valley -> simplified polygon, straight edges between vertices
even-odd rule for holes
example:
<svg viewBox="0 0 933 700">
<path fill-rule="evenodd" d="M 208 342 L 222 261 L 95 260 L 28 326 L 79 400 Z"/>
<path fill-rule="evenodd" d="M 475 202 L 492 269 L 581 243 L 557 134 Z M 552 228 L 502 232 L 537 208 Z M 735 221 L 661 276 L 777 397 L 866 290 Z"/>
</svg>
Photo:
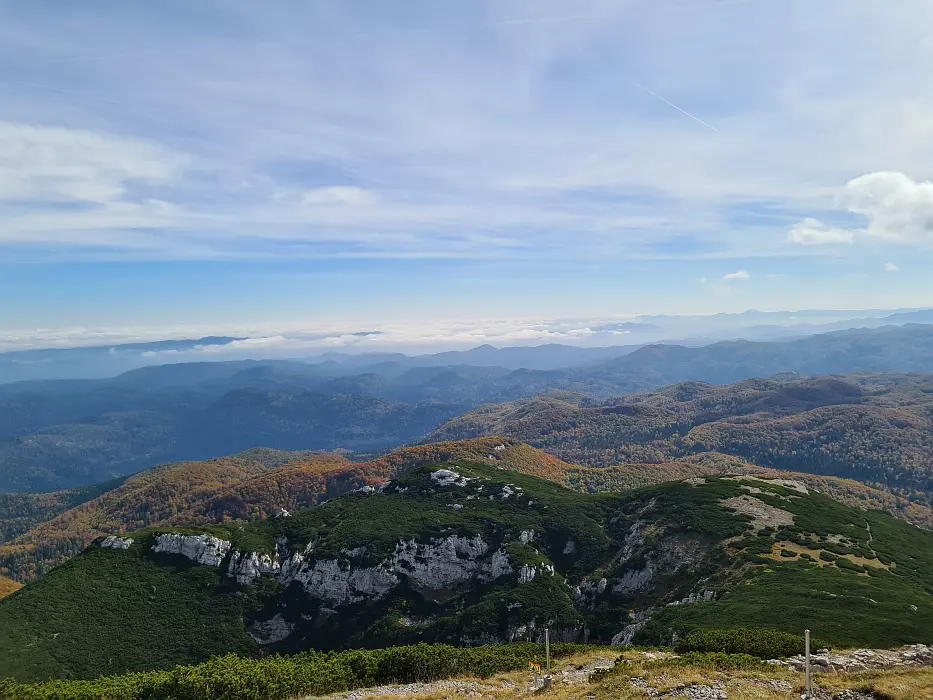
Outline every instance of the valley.
<svg viewBox="0 0 933 700">
<path fill-rule="evenodd" d="M 461 422 L 448 425 L 448 421 L 485 406 L 571 392 L 597 403 L 682 382 L 726 384 L 751 378 L 869 372 L 880 373 L 933 372 L 933 326 L 910 324 L 843 331 L 773 342 L 725 341 L 699 347 L 657 345 L 617 350 L 614 357 L 566 353 L 556 356 L 583 363 L 549 370 L 461 364 L 417 366 L 418 358 L 381 357 L 311 363 L 281 360 L 183 363 L 139 368 L 113 378 L 0 383 L 0 492 L 57 491 L 90 486 L 167 462 L 216 458 L 257 447 L 287 450 L 346 450 L 367 456 L 425 439 L 457 439 L 474 436 Z M 664 450 L 641 449 L 604 455 L 600 465 L 657 461 Z M 925 418 L 912 416 L 905 406 L 907 424 L 894 427 L 916 443 L 909 430 L 922 431 Z M 519 349 L 526 364 L 541 365 L 533 356 L 551 353 L 551 346 Z M 772 455 L 765 460 L 788 469 L 812 470 L 803 455 L 786 465 Z M 872 401 L 827 395 L 822 405 L 867 404 Z M 779 394 L 769 411 L 783 417 L 795 413 L 796 398 L 782 409 Z M 874 432 L 875 411 L 854 414 L 865 430 Z M 913 450 L 905 457 L 922 472 L 926 467 L 926 453 Z M 748 437 L 718 435 L 706 438 L 711 446 L 727 439 L 737 445 Z M 875 458 L 865 474 L 878 480 L 886 467 Z M 517 358 L 488 352 L 475 355 L 474 362 Z M 888 445 L 883 429 L 876 444 L 856 446 L 858 450 L 883 449 Z M 794 430 L 798 425 L 774 423 L 774 432 Z M 569 458 L 569 462 L 596 462 L 590 454 Z M 457 361 L 465 358 L 433 356 L 431 362 Z M 897 394 L 899 386 L 872 390 Z M 909 491 L 914 484 L 893 484 L 889 486 Z M 827 421 L 845 409 L 828 410 Z M 646 422 L 642 430 L 661 428 Z M 485 434 L 509 432 L 487 428 Z"/>
</svg>

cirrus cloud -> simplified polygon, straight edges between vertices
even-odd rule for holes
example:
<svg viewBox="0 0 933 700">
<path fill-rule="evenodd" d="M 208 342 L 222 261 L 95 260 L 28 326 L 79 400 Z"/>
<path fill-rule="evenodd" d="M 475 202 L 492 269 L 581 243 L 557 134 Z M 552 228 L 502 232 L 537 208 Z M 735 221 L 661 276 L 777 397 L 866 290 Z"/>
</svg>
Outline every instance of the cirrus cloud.
<svg viewBox="0 0 933 700">
<path fill-rule="evenodd" d="M 792 227 L 786 240 L 792 243 L 805 245 L 851 244 L 855 236 L 854 232 L 846 229 L 833 228 L 814 218 L 806 218 Z"/>
</svg>

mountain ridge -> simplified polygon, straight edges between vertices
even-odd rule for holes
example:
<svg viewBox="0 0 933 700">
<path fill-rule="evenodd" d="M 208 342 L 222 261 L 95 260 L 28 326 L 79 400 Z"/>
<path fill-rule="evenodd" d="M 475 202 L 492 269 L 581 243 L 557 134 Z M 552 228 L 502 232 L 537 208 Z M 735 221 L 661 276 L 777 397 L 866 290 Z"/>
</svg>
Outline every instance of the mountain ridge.
<svg viewBox="0 0 933 700">
<path fill-rule="evenodd" d="M 458 460 L 417 468 L 379 488 L 348 493 L 325 504 L 250 524 L 232 522 L 200 527 L 156 528 L 97 540 L 88 550 L 0 602 L 0 675 L 24 680 L 165 667 L 232 650 L 244 654 L 446 641 L 462 645 L 537 638 L 546 625 L 555 639 L 659 643 L 695 629 L 750 624 L 785 629 L 805 625 L 833 644 L 898 645 L 933 634 L 933 534 L 875 511 L 855 511 L 790 480 L 737 475 L 698 477 L 616 494 L 586 494 L 490 464 Z"/>
<path fill-rule="evenodd" d="M 730 456 L 708 453 L 658 464 L 628 464 L 602 468 L 569 464 L 545 452 L 506 437 L 495 436 L 457 442 L 444 442 L 406 448 L 366 462 L 353 462 L 338 454 L 255 450 L 215 460 L 164 465 L 131 477 L 121 484 L 71 507 L 49 512 L 48 517 L 0 540 L 0 574 L 26 582 L 82 551 L 95 538 L 152 526 L 196 526 L 239 520 L 262 520 L 279 511 L 312 506 L 356 489 L 379 486 L 420 466 L 459 459 L 476 460 L 544 479 L 587 493 L 625 491 L 673 480 L 729 473 L 796 479 L 848 506 L 879 509 L 913 523 L 933 529 L 933 509 L 849 480 L 764 469 Z M 0 523 L 5 514 L 0 498 Z"/>
</svg>

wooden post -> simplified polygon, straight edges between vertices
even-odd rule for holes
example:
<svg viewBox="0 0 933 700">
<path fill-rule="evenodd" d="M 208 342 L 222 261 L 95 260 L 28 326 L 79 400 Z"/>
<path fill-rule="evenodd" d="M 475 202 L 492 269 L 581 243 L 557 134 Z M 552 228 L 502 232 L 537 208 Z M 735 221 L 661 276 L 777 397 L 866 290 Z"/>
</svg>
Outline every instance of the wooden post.
<svg viewBox="0 0 933 700">
<path fill-rule="evenodd" d="M 808 628 L 805 632 L 805 663 L 806 685 L 806 696 L 809 700 L 812 696 L 811 672 L 810 653 L 810 631 Z"/>
<path fill-rule="evenodd" d="M 550 667 L 549 644 L 549 631 L 546 627 L 545 632 L 546 659 L 546 668 L 548 673 L 550 673 Z"/>
</svg>

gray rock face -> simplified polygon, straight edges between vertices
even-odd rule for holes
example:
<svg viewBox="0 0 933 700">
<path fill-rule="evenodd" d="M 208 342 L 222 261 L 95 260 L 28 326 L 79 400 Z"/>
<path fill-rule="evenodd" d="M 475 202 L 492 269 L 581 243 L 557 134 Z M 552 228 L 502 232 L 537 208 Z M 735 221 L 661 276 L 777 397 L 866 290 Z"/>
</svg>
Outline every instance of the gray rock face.
<svg viewBox="0 0 933 700">
<path fill-rule="evenodd" d="M 630 569 L 614 580 L 611 587 L 613 592 L 627 596 L 651 586 L 657 576 L 669 575 L 683 567 L 693 566 L 703 559 L 706 553 L 705 547 L 696 537 L 686 534 L 677 534 L 662 539 L 655 548 L 647 553 L 643 567 L 639 569 Z M 644 528 L 638 520 L 630 529 L 623 546 L 622 561 L 626 561 L 634 554 L 637 547 L 644 542 Z"/>
<path fill-rule="evenodd" d="M 487 582 L 512 572 L 506 553 L 498 550 L 489 556 L 489 547 L 479 535 L 472 538 L 452 536 L 427 543 L 418 543 L 413 540 L 397 543 L 394 554 L 376 566 L 368 567 L 356 567 L 351 563 L 334 560 L 311 560 L 305 555 L 296 553 L 282 562 L 279 575 L 283 583 L 298 582 L 312 596 L 336 605 L 382 598 L 405 579 L 413 589 L 427 596 L 433 592 L 455 589 L 474 579 Z"/>
<path fill-rule="evenodd" d="M 555 572 L 553 564 L 540 564 L 535 566 L 525 565 L 522 566 L 519 571 L 519 583 L 522 584 L 528 583 L 534 580 L 537 575 L 546 575 L 553 576 Z"/>
<path fill-rule="evenodd" d="M 716 600 L 718 594 L 714 591 L 709 590 L 705 590 L 697 593 L 693 593 L 679 600 L 665 604 L 668 607 L 703 602 L 710 602 Z"/>
<path fill-rule="evenodd" d="M 418 591 L 449 589 L 459 587 L 474 577 L 481 581 L 489 581 L 511 571 L 505 555 L 484 560 L 489 548 L 480 535 L 468 539 L 454 535 L 428 544 L 419 544 L 414 541 L 399 543 L 390 562 L 391 567 L 395 572 L 406 575 L 410 585 Z"/>
<path fill-rule="evenodd" d="M 627 571 L 624 575 L 613 582 L 612 592 L 623 595 L 630 595 L 649 584 L 653 579 L 655 571 L 653 561 L 649 559 L 644 568 L 640 569 Z"/>
<path fill-rule="evenodd" d="M 389 571 L 381 567 L 355 568 L 348 564 L 342 564 L 336 560 L 318 560 L 311 563 L 300 553 L 296 553 L 283 562 L 280 569 L 280 579 L 285 584 L 297 582 L 312 596 L 336 605 L 381 598 L 399 583 L 399 579 Z"/>
<path fill-rule="evenodd" d="M 294 624 L 290 623 L 283 618 L 281 614 L 276 614 L 274 617 L 266 621 L 258 621 L 253 623 L 247 633 L 259 644 L 263 645 L 272 644 L 283 640 L 288 637 L 295 628 Z"/>
<path fill-rule="evenodd" d="M 613 636 L 611 642 L 612 646 L 620 645 L 624 646 L 631 644 L 636 634 L 644 628 L 651 616 L 663 609 L 657 605 L 643 610 L 630 613 L 632 622 L 624 627 L 620 632 Z M 700 602 L 707 602 L 715 600 L 717 596 L 716 591 L 704 590 L 687 596 L 679 600 L 667 603 L 666 607 L 690 604 Z"/>
<path fill-rule="evenodd" d="M 219 567 L 231 548 L 231 542 L 205 534 L 195 536 L 166 533 L 157 536 L 153 551 L 159 553 L 179 554 L 197 563 L 209 566 Z"/>
<path fill-rule="evenodd" d="M 124 550 L 129 548 L 133 544 L 134 540 L 130 538 L 121 538 L 113 535 L 109 535 L 98 545 L 102 548 L 119 549 Z"/>
<path fill-rule="evenodd" d="M 254 552 L 242 553 L 233 551 L 227 571 L 228 576 L 233 576 L 240 584 L 249 584 L 264 574 L 277 575 L 281 569 L 281 565 L 277 555 L 261 554 Z"/>
<path fill-rule="evenodd" d="M 576 605 L 585 606 L 592 608 L 595 606 L 596 598 L 604 593 L 608 585 L 608 581 L 605 577 L 597 580 L 584 579 L 572 592 L 573 600 Z"/>
</svg>

